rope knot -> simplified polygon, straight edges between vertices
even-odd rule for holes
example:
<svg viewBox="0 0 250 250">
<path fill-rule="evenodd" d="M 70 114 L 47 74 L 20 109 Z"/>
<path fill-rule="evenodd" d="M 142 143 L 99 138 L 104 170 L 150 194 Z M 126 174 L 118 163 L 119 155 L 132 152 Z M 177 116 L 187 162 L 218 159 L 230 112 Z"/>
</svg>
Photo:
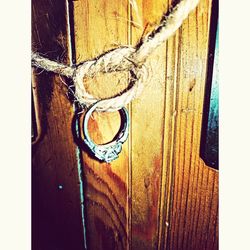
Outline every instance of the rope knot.
<svg viewBox="0 0 250 250">
<path fill-rule="evenodd" d="M 80 103 L 84 103 L 84 105 L 89 106 L 94 103 L 98 101 L 103 100 L 98 105 L 96 109 L 98 111 L 110 111 L 112 112 L 120 109 L 126 105 L 130 102 L 140 94 L 143 88 L 143 84 L 142 83 L 145 79 L 147 70 L 145 66 L 139 66 L 133 61 L 129 59 L 135 51 L 135 49 L 131 47 L 121 47 L 108 52 L 104 54 L 95 60 L 87 61 L 77 66 L 72 77 L 75 87 L 75 94 L 76 98 Z M 122 71 L 128 71 L 130 74 L 128 87 L 119 93 L 110 98 L 103 99 L 97 98 L 88 93 L 83 83 L 84 79 L 89 78 L 93 78 L 99 73 L 103 73 L 120 72 Z"/>
<path fill-rule="evenodd" d="M 80 63 L 74 67 L 61 64 L 42 57 L 36 53 L 32 54 L 32 65 L 50 71 L 72 78 L 75 85 L 75 95 L 77 100 L 82 104 L 88 106 L 100 100 L 104 100 L 102 102 L 98 103 L 97 110 L 102 111 L 115 111 L 120 109 L 131 101 L 141 93 L 144 84 L 143 83 L 148 76 L 148 72 L 144 63 L 148 57 L 157 47 L 168 39 L 181 25 L 184 20 L 188 15 L 198 4 L 199 0 L 181 0 L 173 9 L 171 6 L 171 11 L 169 14 L 163 15 L 161 22 L 151 33 L 147 35 L 134 47 L 128 46 L 124 46 L 108 51 L 96 58 Z M 99 73 L 119 72 L 118 71 L 130 71 L 130 79 L 129 86 L 120 93 L 111 98 L 104 99 L 96 98 L 87 92 L 83 84 L 84 78 L 92 78 Z"/>
</svg>

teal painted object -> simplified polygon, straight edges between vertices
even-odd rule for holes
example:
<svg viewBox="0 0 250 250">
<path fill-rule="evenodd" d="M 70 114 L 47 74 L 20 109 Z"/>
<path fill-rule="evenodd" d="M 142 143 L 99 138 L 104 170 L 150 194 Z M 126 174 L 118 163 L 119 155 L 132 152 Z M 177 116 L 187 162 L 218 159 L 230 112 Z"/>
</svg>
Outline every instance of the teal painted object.
<svg viewBox="0 0 250 250">
<path fill-rule="evenodd" d="M 217 34 L 214 59 L 213 74 L 212 83 L 211 94 L 209 111 L 208 122 L 207 134 L 206 143 L 207 145 L 205 153 L 206 158 L 209 160 L 209 164 L 213 167 L 218 169 L 218 140 L 219 118 L 219 80 L 218 75 L 219 71 L 218 66 L 218 30 L 220 29 L 217 29 Z"/>
<path fill-rule="evenodd" d="M 82 220 L 83 232 L 83 237 L 84 245 L 83 249 L 87 249 L 86 234 L 85 215 L 84 197 L 84 193 L 83 186 L 84 185 L 83 180 L 83 164 L 81 160 L 82 159 L 81 150 L 79 146 L 78 147 L 77 145 L 76 150 L 77 166 L 79 182 L 80 201 L 81 207 Z M 80 136 L 79 122 L 78 120 L 75 124 L 75 130 L 78 137 Z M 76 114 L 78 110 L 76 106 L 74 104 L 74 110 Z"/>
<path fill-rule="evenodd" d="M 209 54 L 208 67 L 207 84 L 205 92 L 204 104 L 203 117 L 202 131 L 201 144 L 201 156 L 207 165 L 215 169 L 219 169 L 218 157 L 219 153 L 218 145 L 219 125 L 219 66 L 218 68 L 219 60 L 219 29 L 216 17 L 210 31 L 210 43 Z"/>
</svg>

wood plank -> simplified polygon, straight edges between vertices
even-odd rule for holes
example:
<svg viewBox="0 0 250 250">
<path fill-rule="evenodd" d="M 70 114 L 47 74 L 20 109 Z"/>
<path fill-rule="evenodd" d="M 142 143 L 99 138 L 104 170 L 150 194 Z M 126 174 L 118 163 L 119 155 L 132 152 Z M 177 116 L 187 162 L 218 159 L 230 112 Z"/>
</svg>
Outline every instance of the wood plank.
<svg viewBox="0 0 250 250">
<path fill-rule="evenodd" d="M 169 109 L 165 106 L 166 96 L 166 44 L 163 44 L 149 57 L 146 63 L 148 70 L 149 80 L 145 83 L 145 87 L 141 96 L 132 102 L 131 107 L 131 115 L 132 119 L 131 126 L 131 150 L 130 152 L 132 160 L 132 237 L 131 244 L 132 249 L 157 249 L 159 242 L 158 238 L 161 233 L 164 222 L 162 216 L 164 208 L 166 209 L 166 202 L 164 205 L 165 193 L 165 189 L 167 178 L 167 164 L 163 159 L 167 150 L 168 137 L 170 129 L 168 121 Z M 152 30 L 160 20 L 167 7 L 167 1 L 131 1 L 135 4 L 131 7 L 132 20 L 143 26 L 143 29 L 138 29 L 138 27 L 133 25 L 131 29 L 132 44 L 136 43 L 143 33 L 145 34 Z"/>
<path fill-rule="evenodd" d="M 207 54 L 211 1 L 202 0 L 197 10 L 193 12 L 176 34 L 164 45 L 157 49 L 147 62 L 152 84 L 148 84 L 140 98 L 129 105 L 131 119 L 130 140 L 125 146 L 119 159 L 111 164 L 101 164 L 83 152 L 86 204 L 87 233 L 88 245 L 90 249 L 200 249 L 215 249 L 218 245 L 217 223 L 218 209 L 218 174 L 204 165 L 199 156 L 200 133 L 206 71 Z M 153 28 L 167 7 L 167 3 L 163 1 L 130 1 L 130 5 L 125 1 L 113 3 L 104 0 L 88 1 L 73 1 L 76 49 L 76 57 L 78 62 L 98 55 L 104 51 L 120 44 L 135 44 L 143 33 L 146 33 Z M 89 126 L 92 137 L 99 143 L 108 142 L 119 128 L 119 115 L 115 114 L 94 114 Z M 84 84 L 91 93 L 98 97 L 106 97 L 118 92 L 125 84 L 115 84 L 110 87 L 112 81 L 117 82 L 117 77 L 127 78 L 118 74 L 101 75 L 92 80 L 86 80 Z"/>
<path fill-rule="evenodd" d="M 163 162 L 164 160 L 167 167 L 165 173 L 163 172 L 166 176 L 166 180 L 165 185 L 162 181 L 162 185 L 161 189 L 165 191 L 162 195 L 162 219 L 161 217 L 162 223 L 161 230 L 159 236 L 159 249 L 166 249 L 168 241 L 168 230 L 170 225 L 169 218 L 169 214 L 171 211 L 171 203 L 173 184 L 173 159 L 174 141 L 176 118 L 176 92 L 178 87 L 176 83 L 178 74 L 177 70 L 175 70 L 177 66 L 179 53 L 178 54 L 178 50 L 179 32 L 177 31 L 175 35 L 168 39 L 167 44 L 166 70 L 166 90 L 165 117 L 165 128 L 164 139 L 165 143 L 164 147 Z"/>
<path fill-rule="evenodd" d="M 129 237 L 129 202 L 130 198 L 128 195 L 128 170 L 129 166 L 128 151 L 128 142 L 126 142 L 118 159 L 110 163 L 101 163 L 97 160 L 92 158 L 84 151 L 82 151 L 84 181 L 85 205 L 86 216 L 87 242 L 89 249 L 127 249 Z M 120 44 L 128 44 L 128 5 L 126 0 L 120 1 L 93 0 L 89 1 L 80 0 L 73 2 L 74 10 L 75 41 L 77 62 L 94 57 L 109 49 L 116 47 Z M 97 97 L 107 97 L 113 95 L 123 89 L 128 81 L 127 73 L 111 73 L 113 74 L 99 75 L 92 79 L 86 79 L 84 83 L 88 91 Z M 98 143 L 108 142 L 114 137 L 120 126 L 120 118 L 117 111 L 113 113 L 94 113 L 89 123 L 89 129 L 91 137 Z"/>
<path fill-rule="evenodd" d="M 177 85 L 176 100 L 176 119 L 173 156 L 173 168 L 174 170 L 172 202 L 169 222 L 170 226 L 167 239 L 168 249 L 217 249 L 218 243 L 218 234 L 216 234 L 218 201 L 218 173 L 207 166 L 203 163 L 199 156 L 200 146 L 200 136 L 205 85 L 206 81 L 206 69 L 208 46 L 209 26 L 211 11 L 211 1 L 201 0 L 197 10 L 190 15 L 179 30 L 177 51 L 178 55 L 178 62 L 174 71 L 177 71 L 177 79 L 175 84 Z"/>
<path fill-rule="evenodd" d="M 83 249 L 83 230 L 80 199 L 80 193 L 78 171 L 78 164 L 76 154 L 76 146 L 74 143 L 71 128 L 71 124 L 73 113 L 72 105 L 65 94 L 66 89 L 63 89 L 61 79 L 53 74 L 41 71 L 38 68 L 33 75 L 33 87 L 39 109 L 40 129 L 41 135 L 38 141 L 32 147 L 32 248 L 37 250 L 74 249 Z M 57 60 L 65 63 L 69 63 L 69 54 L 68 31 L 66 15 L 66 1 L 60 2 L 53 0 L 32 0 L 32 49 L 42 54 L 51 59 Z"/>
</svg>

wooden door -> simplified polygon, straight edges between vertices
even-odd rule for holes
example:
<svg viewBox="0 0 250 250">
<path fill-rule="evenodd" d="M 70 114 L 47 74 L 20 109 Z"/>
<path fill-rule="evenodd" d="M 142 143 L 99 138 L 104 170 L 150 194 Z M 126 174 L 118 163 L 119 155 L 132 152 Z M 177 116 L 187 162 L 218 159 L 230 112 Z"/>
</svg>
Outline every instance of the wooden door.
<svg viewBox="0 0 250 250">
<path fill-rule="evenodd" d="M 146 63 L 150 79 L 141 96 L 127 106 L 131 120 L 130 135 L 118 159 L 110 163 L 101 163 L 88 155 L 77 142 L 74 134 L 80 130 L 82 119 L 78 122 L 75 115 L 76 108 L 65 86 L 70 80 L 34 68 L 33 85 L 36 119 L 39 135 L 33 147 L 32 168 L 33 250 L 104 249 L 175 249 L 209 250 L 218 249 L 218 171 L 209 168 L 200 157 L 200 143 L 204 94 L 206 82 L 209 40 L 209 30 L 211 19 L 212 0 L 201 0 L 197 8 L 189 16 L 178 31 L 165 43 L 155 50 Z M 95 57 L 108 50 L 121 45 L 135 45 L 140 38 L 155 27 L 163 14 L 175 1 L 157 0 L 79 0 L 75 1 L 33 0 L 32 7 L 32 49 L 51 59 L 68 64 L 73 64 Z M 94 113 L 89 124 L 90 133 L 96 142 L 101 143 L 111 140 L 119 128 L 120 120 L 118 113 Z M 109 73 L 84 82 L 85 86 L 95 97 L 111 97 L 125 86 L 118 81 L 129 77 L 125 74 Z"/>
</svg>

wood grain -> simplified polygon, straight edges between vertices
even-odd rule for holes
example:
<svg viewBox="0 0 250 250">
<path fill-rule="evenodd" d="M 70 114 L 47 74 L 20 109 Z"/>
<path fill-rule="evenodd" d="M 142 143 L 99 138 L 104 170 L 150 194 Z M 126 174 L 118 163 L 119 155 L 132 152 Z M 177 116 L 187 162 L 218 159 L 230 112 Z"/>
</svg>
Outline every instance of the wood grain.
<svg viewBox="0 0 250 250">
<path fill-rule="evenodd" d="M 33 77 L 33 89 L 36 96 L 36 107 L 39 108 L 40 137 L 36 144 L 32 146 L 32 249 L 37 250 L 52 250 L 59 249 L 63 250 L 76 249 L 83 249 L 83 230 L 80 199 L 78 170 L 77 166 L 76 149 L 71 131 L 71 125 L 73 114 L 72 106 L 67 97 L 60 78 L 52 74 L 35 70 Z M 67 38 L 66 3 L 53 0 L 48 1 L 32 0 L 32 50 L 41 53 L 49 58 L 60 61 L 65 63 L 69 63 L 69 55 Z"/>
<path fill-rule="evenodd" d="M 162 44 L 148 59 L 146 64 L 150 78 L 149 82 L 145 83 L 144 91 L 140 97 L 132 102 L 131 107 L 131 143 L 132 173 L 132 230 L 131 249 L 157 249 L 158 241 L 158 232 L 161 222 L 160 214 L 161 178 L 162 174 L 166 169 L 166 165 L 163 166 L 164 138 L 164 131 L 165 119 L 164 121 L 166 86 L 165 84 L 166 64 L 166 44 Z M 136 1 L 137 5 L 137 9 L 133 5 L 131 9 L 132 20 L 142 24 L 143 29 L 139 29 L 133 25 L 131 31 L 132 44 L 136 44 L 142 35 L 144 30 L 147 32 L 152 29 L 159 20 L 167 7 L 166 1 Z"/>
<path fill-rule="evenodd" d="M 201 0 L 198 7 L 188 18 L 174 36 L 156 50 L 146 62 L 150 79 L 145 84 L 145 88 L 139 99 L 133 101 L 128 107 L 131 119 L 131 123 L 129 140 L 125 143 L 119 159 L 109 164 L 100 162 L 90 156 L 84 147 L 81 148 L 80 159 L 83 163 L 82 170 L 86 228 L 87 248 L 91 250 L 128 249 L 214 250 L 218 249 L 218 172 L 206 166 L 200 157 L 200 138 L 207 64 L 209 33 L 212 0 Z M 36 76 L 41 89 L 39 91 L 42 108 L 45 135 L 34 152 L 33 176 L 35 211 L 41 210 L 41 219 L 34 215 L 39 226 L 35 227 L 36 243 L 43 242 L 39 249 L 83 249 L 83 236 L 79 196 L 79 180 L 76 167 L 77 161 L 70 120 L 73 116 L 72 106 L 64 95 L 59 83 L 61 79 L 45 73 Z M 70 2 L 71 7 L 70 18 L 73 28 L 71 35 L 73 58 L 78 62 L 94 57 L 109 49 L 128 44 L 135 45 L 140 37 L 153 29 L 160 19 L 163 12 L 171 7 L 177 1 L 129 0 L 112 1 L 108 0 L 79 0 Z M 43 52 L 54 50 L 48 57 L 68 62 L 67 28 L 65 21 L 65 7 L 36 0 L 34 10 L 34 46 Z M 98 75 L 93 79 L 83 79 L 86 89 L 96 97 L 109 97 L 125 88 L 129 81 L 129 73 L 113 73 L 104 75 Z M 120 126 L 120 118 L 117 111 L 113 113 L 94 113 L 89 123 L 90 136 L 98 143 L 106 143 L 114 137 Z M 66 187 L 62 190 L 52 189 L 61 183 Z M 48 246 L 49 241 L 53 242 L 54 246 Z"/>
<path fill-rule="evenodd" d="M 176 66 L 173 70 L 177 72 L 176 85 L 176 95 L 175 99 L 176 113 L 172 162 L 173 166 L 173 182 L 169 220 L 169 230 L 166 244 L 168 249 L 217 249 L 218 245 L 218 236 L 216 232 L 218 211 L 218 173 L 204 164 L 199 155 L 200 149 L 200 136 L 204 95 L 204 89 L 206 81 L 206 67 L 208 51 L 208 46 L 209 30 L 211 10 L 211 1 L 204 1 L 202 0 L 197 9 L 184 23 L 176 36 L 178 43 L 176 57 L 177 62 Z"/>
<path fill-rule="evenodd" d="M 203 164 L 199 156 L 199 145 L 206 70 L 211 1 L 202 0 L 197 11 L 194 11 L 175 35 L 153 53 L 147 62 L 150 78 L 141 97 L 129 106 L 131 121 L 130 136 L 129 141 L 119 159 L 111 164 L 101 164 L 91 158 L 83 152 L 84 165 L 88 246 L 92 249 L 167 249 L 217 249 L 217 238 L 216 229 L 217 225 L 218 185 L 218 174 Z M 74 2 L 75 13 L 74 17 L 76 48 L 76 58 L 80 61 L 97 55 L 120 44 L 136 44 L 141 36 L 154 28 L 162 14 L 172 4 L 165 1 L 145 1 L 122 1 L 115 4 L 108 1 L 80 1 Z M 95 114 L 89 128 L 94 139 L 99 142 L 108 142 L 119 128 L 119 118 L 113 114 Z M 84 84 L 96 97 L 107 97 L 119 91 L 116 84 L 110 86 L 110 82 L 115 81 L 119 76 L 110 74 L 109 76 L 99 76 L 93 80 L 86 80 Z M 200 240 L 205 240 L 201 245 Z"/>
<path fill-rule="evenodd" d="M 120 155 L 118 160 L 114 161 L 109 164 L 100 162 L 92 158 L 84 151 L 82 151 L 84 181 L 85 207 L 86 215 L 87 245 L 88 249 L 113 249 L 127 249 L 129 238 L 129 202 L 130 198 L 128 194 L 128 170 L 129 166 L 128 151 L 128 142 L 126 142 Z M 127 36 L 128 30 L 127 1 L 115 1 L 97 0 L 85 1 L 81 0 L 73 2 L 74 8 L 74 18 L 75 34 L 76 54 L 77 62 L 96 56 L 107 50 L 115 47 L 121 44 L 127 44 Z M 91 137 L 98 143 L 104 143 L 112 140 L 119 128 L 120 122 L 120 118 L 117 111 L 116 113 L 94 113 L 92 118 L 89 123 L 89 129 Z M 124 86 L 118 86 L 119 79 L 127 78 L 127 74 L 115 74 L 100 75 L 93 79 L 85 79 L 84 83 L 89 92 L 98 97 L 107 97 L 119 92 Z"/>
</svg>

